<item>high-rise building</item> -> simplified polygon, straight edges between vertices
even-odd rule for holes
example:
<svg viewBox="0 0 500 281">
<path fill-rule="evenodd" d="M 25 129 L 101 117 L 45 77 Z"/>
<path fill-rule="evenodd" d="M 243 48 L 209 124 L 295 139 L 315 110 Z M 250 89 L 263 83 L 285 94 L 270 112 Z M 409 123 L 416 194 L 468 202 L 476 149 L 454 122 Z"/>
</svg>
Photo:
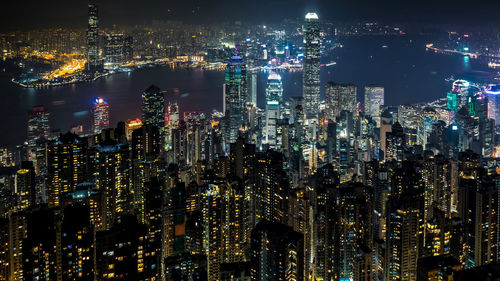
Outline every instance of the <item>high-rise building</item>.
<svg viewBox="0 0 500 281">
<path fill-rule="evenodd" d="M 17 198 L 17 209 L 22 210 L 35 205 L 36 192 L 35 187 L 35 172 L 34 168 L 33 163 L 28 161 L 24 161 L 21 166 L 21 169 L 17 171 L 16 175 L 14 192 Z"/>
<path fill-rule="evenodd" d="M 290 227 L 279 223 L 271 223 L 265 220 L 258 223 L 252 232 L 251 253 L 251 280 L 266 280 L 270 281 L 287 280 L 305 280 L 303 259 L 304 255 L 304 237 Z"/>
<path fill-rule="evenodd" d="M 257 106 L 257 73 L 254 71 L 249 73 L 250 75 L 249 99 L 250 103 L 254 106 Z"/>
<path fill-rule="evenodd" d="M 326 85 L 325 94 L 325 110 L 327 119 L 335 120 L 335 117 L 338 117 L 343 110 L 346 110 L 350 112 L 355 113 L 357 104 L 356 99 L 356 86 L 353 84 L 339 84 L 331 82 Z"/>
<path fill-rule="evenodd" d="M 107 34 L 106 36 L 105 47 L 104 51 L 105 55 L 104 68 L 109 69 L 113 69 L 118 67 L 125 62 L 125 39 L 124 34 L 114 33 L 112 34 Z"/>
<path fill-rule="evenodd" d="M 92 108 L 93 126 L 93 130 L 94 134 L 100 134 L 103 129 L 107 129 L 109 126 L 110 121 L 109 120 L 109 104 L 106 100 L 101 97 L 99 97 L 94 100 Z"/>
<path fill-rule="evenodd" d="M 239 129 L 247 122 L 247 103 L 249 103 L 247 88 L 247 69 L 242 57 L 235 53 L 228 62 L 225 72 L 225 81 L 223 87 L 224 116 L 225 120 L 224 129 L 224 141 L 226 142 L 226 146 L 236 141 Z"/>
<path fill-rule="evenodd" d="M 28 150 L 28 160 L 33 161 L 35 165 L 35 170 L 37 174 L 45 174 L 45 144 L 48 140 L 50 131 L 49 128 L 49 119 L 50 113 L 42 106 L 34 106 L 28 114 L 28 130 L 27 134 Z"/>
<path fill-rule="evenodd" d="M 142 121 L 144 125 L 152 125 L 158 127 L 162 136 L 165 131 L 165 116 L 164 95 L 160 88 L 154 85 L 153 84 L 142 93 Z"/>
<path fill-rule="evenodd" d="M 305 120 L 313 119 L 317 119 L 319 114 L 320 94 L 320 28 L 318 15 L 315 13 L 307 13 L 305 17 L 304 36 L 304 47 L 303 70 L 303 88 L 304 108 Z"/>
<path fill-rule="evenodd" d="M 138 118 L 134 119 L 131 119 L 127 120 L 126 125 L 125 132 L 126 130 L 126 137 L 128 141 L 131 141 L 133 131 L 142 127 L 142 121 Z"/>
<path fill-rule="evenodd" d="M 59 205 L 61 196 L 64 193 L 74 190 L 79 183 L 84 182 L 86 166 L 87 140 L 71 133 L 63 134 L 56 140 L 50 142 L 47 146 L 47 163 L 48 177 L 47 181 L 48 201 L 50 207 L 54 207 Z"/>
<path fill-rule="evenodd" d="M 500 86 L 495 86 L 497 87 L 492 87 L 488 90 L 485 91 L 485 94 L 488 99 L 489 106 L 488 109 L 488 118 L 496 120 L 495 121 L 495 123 L 500 124 Z"/>
<path fill-rule="evenodd" d="M 365 100 L 364 98 L 365 106 L 365 113 L 373 118 L 376 122 L 378 127 L 380 127 L 382 108 L 381 108 L 384 104 L 384 87 L 376 85 L 365 86 Z"/>
<path fill-rule="evenodd" d="M 31 148 L 35 148 L 37 139 L 42 138 L 48 139 L 50 130 L 49 123 L 49 119 L 50 113 L 42 106 L 34 106 L 28 114 L 28 146 Z"/>
<path fill-rule="evenodd" d="M 283 89 L 282 87 L 281 76 L 273 71 L 268 78 L 268 82 L 266 90 L 266 114 L 265 133 L 265 137 L 263 142 L 271 148 L 275 148 L 277 143 L 277 127 L 278 119 L 280 119 L 280 108 L 282 101 Z"/>
<path fill-rule="evenodd" d="M 99 71 L 102 68 L 100 59 L 99 50 L 99 27 L 98 8 L 96 4 L 88 4 L 88 18 L 87 41 L 87 69 L 91 72 Z"/>
</svg>

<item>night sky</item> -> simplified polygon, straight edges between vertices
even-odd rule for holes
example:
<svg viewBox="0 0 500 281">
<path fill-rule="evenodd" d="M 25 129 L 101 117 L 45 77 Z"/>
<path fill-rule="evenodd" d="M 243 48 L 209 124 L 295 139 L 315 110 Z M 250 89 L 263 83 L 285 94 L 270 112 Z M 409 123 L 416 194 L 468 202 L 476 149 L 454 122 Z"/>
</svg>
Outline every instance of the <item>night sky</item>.
<svg viewBox="0 0 500 281">
<path fill-rule="evenodd" d="M 500 27 L 500 0 L 420 0 L 399 0 L 288 0 L 198 0 L 132 0 L 112 1 L 98 0 L 103 26 L 140 24 L 149 23 L 153 20 L 162 20 L 173 19 L 199 23 L 238 20 L 269 23 L 278 22 L 284 18 L 296 18 L 301 17 L 309 10 L 316 10 L 322 19 L 337 20 L 355 20 L 360 19 L 379 20 L 389 22 L 411 22 L 465 24 L 485 24 Z M 17 1 L 8 0 L 1 4 L 3 12 L 0 18 L 0 30 L 32 29 L 38 27 L 85 27 L 86 7 L 88 0 L 54 1 L 27 0 Z"/>
</svg>

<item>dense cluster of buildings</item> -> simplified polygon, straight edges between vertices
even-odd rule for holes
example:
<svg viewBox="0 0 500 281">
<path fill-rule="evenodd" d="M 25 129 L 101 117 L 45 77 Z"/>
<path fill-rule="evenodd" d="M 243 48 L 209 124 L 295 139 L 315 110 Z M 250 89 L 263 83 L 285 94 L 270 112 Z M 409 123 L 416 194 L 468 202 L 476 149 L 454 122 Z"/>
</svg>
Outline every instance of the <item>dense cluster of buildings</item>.
<svg viewBox="0 0 500 281">
<path fill-rule="evenodd" d="M 28 116 L 28 141 L 16 152 L 0 148 L 1 182 L 0 205 L 0 280 L 360 280 L 471 280 L 480 276 L 500 276 L 500 181 L 498 133 L 498 90 L 494 87 L 480 89 L 461 82 L 455 84 L 443 106 L 416 105 L 384 106 L 384 86 L 370 85 L 364 87 L 364 107 L 356 99 L 357 85 L 330 82 L 326 85 L 324 102 L 320 97 L 320 27 L 317 13 L 307 13 L 304 25 L 303 96 L 284 100 L 281 76 L 276 71 L 269 74 L 264 108 L 258 108 L 254 74 L 237 49 L 227 63 L 223 88 L 224 102 L 222 113 L 180 112 L 177 104 L 165 102 L 164 92 L 154 84 L 142 92 L 142 116 L 111 127 L 109 121 L 110 104 L 98 97 L 93 104 L 91 130 L 52 135 L 49 128 L 50 113 L 42 107 L 35 107 Z M 95 33 L 89 32 L 89 59 L 93 56 L 91 45 Z"/>
</svg>

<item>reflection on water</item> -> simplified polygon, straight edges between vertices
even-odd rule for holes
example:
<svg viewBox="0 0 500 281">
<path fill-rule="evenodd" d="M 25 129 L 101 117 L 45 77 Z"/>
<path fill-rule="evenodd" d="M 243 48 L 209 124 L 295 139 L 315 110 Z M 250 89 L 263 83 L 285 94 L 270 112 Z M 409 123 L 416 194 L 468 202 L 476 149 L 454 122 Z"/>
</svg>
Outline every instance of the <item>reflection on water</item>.
<svg viewBox="0 0 500 281">
<path fill-rule="evenodd" d="M 470 57 L 468 56 L 463 56 L 463 63 L 464 69 L 465 71 L 469 71 L 470 69 Z"/>
<path fill-rule="evenodd" d="M 98 80 L 93 83 L 82 83 L 69 86 L 45 89 L 32 89 L 20 88 L 10 82 L 11 77 L 3 72 L 0 76 L 0 118 L 9 122 L 0 122 L 0 131 L 10 133 L 0 135 L 0 144 L 19 144 L 25 140 L 27 112 L 35 105 L 45 105 L 51 112 L 50 122 L 52 127 L 65 131 L 75 125 L 88 125 L 89 114 L 79 114 L 90 109 L 92 100 L 98 96 L 105 97 L 110 104 L 111 125 L 115 125 L 118 121 L 140 117 L 141 92 L 151 84 L 155 84 L 166 91 L 166 100 L 178 102 L 181 110 L 197 110 L 201 111 L 222 110 L 222 87 L 224 76 L 223 72 L 208 70 L 189 70 L 165 67 L 142 68 L 132 72 L 118 74 Z M 444 96 L 449 87 L 443 80 L 451 74 L 458 74 L 477 68 L 473 61 L 457 56 L 440 55 L 425 52 L 425 43 L 432 42 L 432 38 L 422 37 L 394 37 L 379 37 L 358 37 L 338 38 L 345 47 L 336 49 L 330 57 L 325 57 L 323 63 L 335 61 L 336 65 L 321 68 L 322 91 L 328 81 L 355 83 L 358 87 L 358 100 L 362 101 L 362 90 L 365 85 L 375 83 L 384 85 L 386 89 L 386 104 L 412 103 L 429 100 Z M 281 72 L 285 97 L 300 96 L 302 89 L 302 72 Z M 266 73 L 258 73 L 258 104 L 263 107 L 267 77 Z M 391 48 L 380 48 L 384 44 Z"/>
</svg>

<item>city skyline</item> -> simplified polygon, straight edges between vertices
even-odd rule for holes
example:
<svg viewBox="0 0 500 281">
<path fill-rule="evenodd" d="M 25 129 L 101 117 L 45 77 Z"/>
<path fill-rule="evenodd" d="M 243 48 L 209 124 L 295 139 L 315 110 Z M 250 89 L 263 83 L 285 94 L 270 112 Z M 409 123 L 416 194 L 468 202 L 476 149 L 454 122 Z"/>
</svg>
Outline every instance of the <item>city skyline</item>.
<svg viewBox="0 0 500 281">
<path fill-rule="evenodd" d="M 0 281 L 42 280 L 239 281 L 440 281 L 490 280 L 500 277 L 500 118 L 500 28 L 446 26 L 390 24 L 375 21 L 331 22 L 321 8 L 333 7 L 317 0 L 296 20 L 269 24 L 245 22 L 255 3 L 232 2 L 234 22 L 205 24 L 168 20 L 127 28 L 119 25 L 110 29 L 101 24 L 109 19 L 120 25 L 116 17 L 108 17 L 106 5 L 86 4 L 86 30 L 60 28 L 0 33 L 0 92 L 6 92 L 0 110 L 6 117 L 0 128 L 4 139 L 16 139 L 0 147 Z M 171 5 L 176 18 L 187 7 L 202 21 L 208 3 L 195 0 Z M 443 3 L 433 5 L 432 12 L 444 17 L 455 10 Z M 388 13 L 400 11 L 389 0 L 378 7 Z M 346 6 L 369 9 L 373 4 L 360 0 Z M 209 12 L 226 4 L 225 0 L 210 5 Z M 127 2 L 116 8 L 117 15 L 131 3 Z M 423 10 L 414 10 L 406 16 L 417 16 Z M 292 14 L 288 6 L 280 12 Z"/>
</svg>

